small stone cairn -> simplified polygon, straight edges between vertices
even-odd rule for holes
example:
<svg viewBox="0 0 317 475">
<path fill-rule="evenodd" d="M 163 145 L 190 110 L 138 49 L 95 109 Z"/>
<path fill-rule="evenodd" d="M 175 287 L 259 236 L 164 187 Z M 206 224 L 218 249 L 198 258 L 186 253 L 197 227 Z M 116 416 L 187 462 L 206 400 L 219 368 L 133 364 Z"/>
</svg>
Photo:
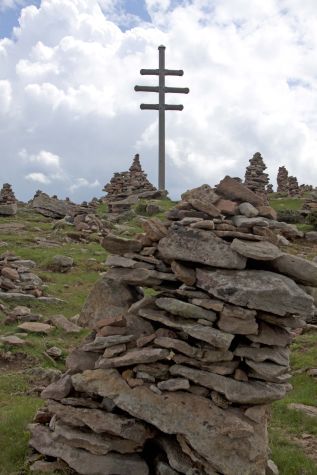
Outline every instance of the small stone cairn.
<svg viewBox="0 0 317 475">
<path fill-rule="evenodd" d="M 36 265 L 34 261 L 30 260 L 24 260 L 17 256 L 9 252 L 6 252 L 0 256 L 0 298 L 20 296 L 23 294 L 29 295 L 35 297 L 41 297 L 43 294 L 43 283 L 41 279 L 31 271 Z"/>
<path fill-rule="evenodd" d="M 288 171 L 285 166 L 281 166 L 280 168 L 279 166 L 277 177 L 277 192 L 280 193 L 287 193 L 288 195 L 288 185 L 289 187 L 288 180 Z"/>
<path fill-rule="evenodd" d="M 315 189 L 310 195 L 310 196 L 306 198 L 303 205 L 303 209 L 311 212 L 312 211 L 316 211 L 317 209 L 317 189 Z"/>
<path fill-rule="evenodd" d="M 17 201 L 16 199 L 11 185 L 7 183 L 5 183 L 2 188 L 0 192 L 0 215 L 7 216 L 12 216 L 16 215 L 17 211 Z"/>
<path fill-rule="evenodd" d="M 288 179 L 288 195 L 292 197 L 297 197 L 301 195 L 301 193 L 298 182 L 297 178 L 294 176 L 289 176 Z"/>
<path fill-rule="evenodd" d="M 273 187 L 273 185 L 272 184 L 268 184 L 266 190 L 267 194 L 268 192 L 269 194 L 274 192 Z"/>
<path fill-rule="evenodd" d="M 267 168 L 260 153 L 257 151 L 249 161 L 250 165 L 246 168 L 245 177 L 245 181 L 244 183 L 247 187 L 261 197 L 267 205 L 267 193 L 266 188 L 269 182 L 268 174 L 264 172 Z"/>
<path fill-rule="evenodd" d="M 290 389 L 289 346 L 292 340 L 292 330 L 305 325 L 304 320 L 314 313 L 313 299 L 299 285 L 317 285 L 317 266 L 304 259 L 286 254 L 272 243 L 274 232 L 268 233 L 273 212 L 257 194 L 227 176 L 214 190 L 206 185 L 183 194 L 181 202 L 167 214 L 165 223 L 153 218 L 143 222 L 144 233 L 131 241 L 109 234 L 104 238 L 103 247 L 112 254 L 107 259 L 109 270 L 96 285 L 82 310 L 79 323 L 91 327 L 93 333 L 67 357 L 67 371 L 59 381 L 48 386 L 41 394 L 48 404 L 41 409 L 31 427 L 30 446 L 50 459 L 61 459 L 79 474 L 196 475 L 264 475 L 268 473 L 267 422 L 270 402 L 283 398 Z M 145 297 L 142 288 L 152 289 Z"/>
<path fill-rule="evenodd" d="M 102 190 L 108 192 L 104 200 L 108 203 L 109 213 L 122 213 L 130 210 L 131 206 L 137 202 L 139 198 L 160 198 L 164 195 L 156 189 L 149 181 L 141 166 L 139 154 L 136 154 L 133 160 L 133 162 L 129 170 L 121 173 L 115 173 L 110 182 Z"/>
</svg>

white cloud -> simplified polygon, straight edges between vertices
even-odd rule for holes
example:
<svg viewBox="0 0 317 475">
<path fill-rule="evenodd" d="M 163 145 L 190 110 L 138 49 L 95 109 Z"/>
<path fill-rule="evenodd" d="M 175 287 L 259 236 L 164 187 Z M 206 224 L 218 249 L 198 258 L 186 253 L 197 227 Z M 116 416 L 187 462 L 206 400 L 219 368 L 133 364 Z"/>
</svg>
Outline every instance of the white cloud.
<svg viewBox="0 0 317 475">
<path fill-rule="evenodd" d="M 27 0 L 0 0 L 0 11 L 4 11 L 5 10 L 14 8 L 25 5 L 26 2 L 27 4 Z"/>
<path fill-rule="evenodd" d="M 42 0 L 40 8 L 30 5 L 22 9 L 19 24 L 11 39 L 0 40 L 0 112 L 2 160 L 6 162 L 6 175 L 3 180 L 12 182 L 18 195 L 27 200 L 34 192 L 34 179 L 25 177 L 36 176 L 51 194 L 66 195 L 70 189 L 78 200 L 87 199 L 111 178 L 113 172 L 127 169 L 134 153 L 139 152 L 149 178 L 156 183 L 157 163 L 157 113 L 139 110 L 139 102 L 155 102 L 158 98 L 148 93 L 133 93 L 134 84 L 156 84 L 157 77 L 139 77 L 139 68 L 157 68 L 157 45 L 166 44 L 166 64 L 168 68 L 183 68 L 185 77 L 168 78 L 168 85 L 187 86 L 191 89 L 189 96 L 169 95 L 168 102 L 185 104 L 184 112 L 167 112 L 167 185 L 173 196 L 192 186 L 207 182 L 214 184 L 226 174 L 242 176 L 250 158 L 257 150 L 262 153 L 273 182 L 279 165 L 285 164 L 302 182 L 317 184 L 317 64 L 315 60 L 317 45 L 317 2 L 294 0 L 206 0 L 166 1 L 145 0 L 153 23 L 135 22 L 136 26 L 123 31 L 118 27 L 124 19 L 124 1 L 115 0 Z M 1 1 L 0 8 L 10 3 Z"/>
<path fill-rule="evenodd" d="M 38 172 L 27 174 L 25 178 L 30 181 L 35 182 L 42 184 L 47 184 L 51 183 L 51 180 L 45 174 Z"/>
</svg>

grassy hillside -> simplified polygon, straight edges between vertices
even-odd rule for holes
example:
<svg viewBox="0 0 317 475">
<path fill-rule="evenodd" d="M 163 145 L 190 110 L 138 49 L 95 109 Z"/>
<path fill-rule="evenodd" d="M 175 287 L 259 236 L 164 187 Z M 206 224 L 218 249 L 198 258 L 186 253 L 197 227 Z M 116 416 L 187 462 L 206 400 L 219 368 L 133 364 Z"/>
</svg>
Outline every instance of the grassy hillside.
<svg viewBox="0 0 317 475">
<path fill-rule="evenodd" d="M 18 232 L 0 233 L 0 241 L 7 243 L 0 252 L 9 250 L 26 259 L 33 259 L 38 267 L 33 271 L 42 278 L 46 285 L 45 293 L 63 300 L 59 303 L 42 303 L 35 300 L 22 302 L 2 302 L 8 309 L 24 304 L 30 307 L 33 313 L 41 313 L 44 319 L 57 314 L 62 314 L 69 318 L 78 314 L 89 292 L 105 268 L 106 253 L 99 243 L 97 235 L 91 235 L 88 242 L 70 241 L 68 235 L 74 231 L 69 225 L 58 231 L 53 230 L 52 220 L 22 208 L 15 218 L 0 218 L 0 223 L 22 223 L 26 227 Z M 20 349 L 5 345 L 0 346 L 0 475 L 21 475 L 29 473 L 25 463 L 28 435 L 26 427 L 42 402 L 33 389 L 36 384 L 29 375 L 29 369 L 33 367 L 43 367 L 63 370 L 65 359 L 69 351 L 79 343 L 88 331 L 83 330 L 78 334 L 67 334 L 63 331 L 56 329 L 47 336 L 35 335 L 26 337 L 27 344 Z M 317 333 L 297 336 L 292 351 L 292 366 L 294 374 L 292 382 L 294 389 L 285 400 L 273 404 L 270 425 L 270 443 L 272 451 L 272 457 L 279 467 L 281 475 L 317 475 L 317 425 L 313 419 L 289 409 L 286 404 L 294 402 L 317 406 L 316 392 L 317 386 L 316 380 L 306 374 L 306 370 L 317 365 Z M 75 264 L 70 273 L 62 274 L 50 270 L 51 259 L 56 253 L 73 257 Z M 132 235 L 140 230 L 138 217 L 134 217 L 128 222 L 122 223 L 113 230 L 119 234 Z M 277 209 L 287 206 L 297 210 L 300 206 L 299 200 L 283 200 L 273 199 L 271 203 Z M 18 334 L 17 325 L 3 325 L 4 315 L 0 311 L 0 335 Z M 57 362 L 46 356 L 46 349 L 57 345 L 62 351 L 62 357 Z M 159 203 L 163 211 L 169 209 L 174 205 L 170 200 L 164 200 Z M 145 215 L 144 208 L 140 202 L 136 207 L 139 215 Z M 107 211 L 104 205 L 97 211 L 101 216 Z M 292 252 L 301 251 L 295 246 Z M 164 216 L 162 210 L 157 217 Z"/>
</svg>

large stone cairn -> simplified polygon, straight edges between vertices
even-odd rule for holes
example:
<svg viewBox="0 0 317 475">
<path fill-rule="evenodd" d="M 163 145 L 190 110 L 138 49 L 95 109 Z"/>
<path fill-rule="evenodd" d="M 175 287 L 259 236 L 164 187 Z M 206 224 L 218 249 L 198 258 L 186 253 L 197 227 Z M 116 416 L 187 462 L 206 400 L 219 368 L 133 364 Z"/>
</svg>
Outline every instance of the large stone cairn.
<svg viewBox="0 0 317 475">
<path fill-rule="evenodd" d="M 11 185 L 7 183 L 5 183 L 2 188 L 0 192 L 0 215 L 8 216 L 12 216 L 16 214 L 17 212 L 17 201 L 16 199 Z"/>
<path fill-rule="evenodd" d="M 251 190 L 263 198 L 267 204 L 267 193 L 266 188 L 269 183 L 268 173 L 263 173 L 267 168 L 260 153 L 257 151 L 249 161 L 249 165 L 246 169 L 245 176 L 245 180 L 244 184 Z"/>
<path fill-rule="evenodd" d="M 294 176 L 289 176 L 288 179 L 288 195 L 292 197 L 296 197 L 300 195 L 301 193 L 298 182 L 297 178 Z"/>
<path fill-rule="evenodd" d="M 20 296 L 24 294 L 35 297 L 41 297 L 43 294 L 43 282 L 32 270 L 36 265 L 35 261 L 22 259 L 19 257 L 9 252 L 6 252 L 0 256 L 0 298 Z"/>
<path fill-rule="evenodd" d="M 269 207 L 264 206 L 260 197 L 230 177 L 226 177 L 213 191 L 207 184 L 183 194 L 182 200 L 166 217 L 166 223 L 153 218 L 143 222 L 144 233 L 131 241 L 109 234 L 104 238 L 103 247 L 112 254 L 107 259 L 109 270 L 96 285 L 82 310 L 79 323 L 92 329 L 92 334 L 67 357 L 67 371 L 58 382 L 52 383 L 41 394 L 47 401 L 46 407 L 40 409 L 31 427 L 30 446 L 47 457 L 61 459 L 79 474 L 109 475 L 146 474 L 171 475 L 266 475 L 268 459 L 267 422 L 270 402 L 283 398 L 291 388 L 289 382 L 289 345 L 292 340 L 292 330 L 305 325 L 304 319 L 314 313 L 313 299 L 298 285 L 317 286 L 317 266 L 304 259 L 283 253 L 273 242 L 275 234 L 267 224 L 273 221 Z M 143 288 L 152 289 L 144 297 Z"/>
<path fill-rule="evenodd" d="M 280 168 L 279 166 L 277 177 L 277 192 L 280 193 L 287 193 L 288 195 L 288 171 L 285 166 L 281 166 Z"/>
<path fill-rule="evenodd" d="M 139 154 L 136 154 L 133 160 L 133 162 L 129 170 L 121 173 L 115 173 L 110 182 L 102 190 L 107 192 L 105 199 L 108 204 L 109 212 L 112 213 L 119 213 L 130 210 L 132 204 L 135 204 L 139 198 L 159 198 L 163 195 L 151 184 L 141 166 Z"/>
</svg>

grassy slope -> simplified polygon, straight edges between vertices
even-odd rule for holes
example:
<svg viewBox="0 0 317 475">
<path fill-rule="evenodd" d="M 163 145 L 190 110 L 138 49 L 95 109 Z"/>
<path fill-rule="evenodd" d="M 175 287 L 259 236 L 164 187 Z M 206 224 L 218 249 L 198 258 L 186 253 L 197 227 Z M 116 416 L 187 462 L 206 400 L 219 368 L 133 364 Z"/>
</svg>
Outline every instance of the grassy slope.
<svg viewBox="0 0 317 475">
<path fill-rule="evenodd" d="M 59 247 L 47 248 L 35 243 L 34 239 L 39 236 L 58 241 L 66 230 L 53 234 L 51 220 L 36 214 L 23 211 L 14 219 L 0 219 L 0 223 L 13 221 L 27 223 L 27 229 L 18 234 L 0 235 L 0 241 L 8 242 L 8 247 L 1 249 L 15 251 L 20 257 L 34 259 L 38 266 L 35 272 L 39 274 L 47 285 L 47 293 L 63 299 L 65 303 L 55 304 L 45 304 L 35 301 L 29 304 L 34 312 L 48 316 L 61 313 L 70 318 L 79 312 L 90 290 L 104 268 L 105 252 L 97 242 L 87 244 L 77 243 L 60 243 Z M 289 402 L 299 402 L 316 406 L 316 382 L 304 374 L 296 374 L 292 381 L 294 389 L 285 400 L 277 402 L 272 406 L 272 416 L 270 424 L 270 443 L 272 451 L 272 457 L 279 467 L 281 475 L 317 475 L 317 465 L 293 442 L 294 436 L 301 437 L 302 433 L 317 435 L 316 429 L 312 420 L 286 408 Z M 27 423 L 31 421 L 37 408 L 43 403 L 39 398 L 26 395 L 29 383 L 25 374 L 15 371 L 5 371 L 0 369 L 0 475 L 21 475 L 28 472 L 24 466 L 28 437 L 26 429 Z M 62 369 L 65 358 L 70 348 L 74 347 L 85 335 L 85 329 L 78 335 L 65 335 L 61 330 L 56 330 L 48 336 L 31 336 L 27 338 L 31 345 L 22 350 L 35 360 L 35 365 Z M 316 366 L 317 354 L 317 334 L 299 336 L 293 346 L 292 365 L 295 370 Z M 65 254 L 73 257 L 76 265 L 69 274 L 51 273 L 47 268 L 51 258 L 56 254 Z M 43 351 L 52 346 L 59 346 L 63 351 L 63 357 L 60 362 L 54 364 L 43 355 Z M 16 326 L 0 326 L 0 334 L 11 334 L 16 331 Z M 134 218 L 130 223 L 131 233 L 140 231 L 138 219 Z M 168 199 L 159 203 L 164 210 L 170 209 L 173 204 Z M 275 208 L 283 205 L 282 200 L 275 200 L 271 203 Z M 99 211 L 101 215 L 106 211 L 104 206 Z M 292 200 L 291 206 L 299 206 Z M 163 212 L 157 216 L 163 218 Z"/>
</svg>

